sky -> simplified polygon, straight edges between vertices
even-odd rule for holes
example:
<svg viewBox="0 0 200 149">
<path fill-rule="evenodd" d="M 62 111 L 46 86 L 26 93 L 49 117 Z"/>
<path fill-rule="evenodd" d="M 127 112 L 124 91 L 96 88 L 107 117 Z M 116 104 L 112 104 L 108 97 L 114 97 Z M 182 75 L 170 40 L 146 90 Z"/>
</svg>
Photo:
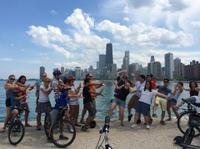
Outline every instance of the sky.
<svg viewBox="0 0 200 149">
<path fill-rule="evenodd" d="M 130 50 L 130 63 L 136 62 L 146 66 L 150 60 L 150 56 L 154 55 L 156 61 L 160 61 L 164 66 L 164 54 L 170 52 L 174 53 L 174 58 L 179 57 L 183 63 L 187 64 L 194 59 L 200 61 L 200 55 L 200 1 L 198 0 L 89 0 L 85 1 L 71 0 L 1 0 L 0 5 L 0 78 L 6 78 L 10 74 L 14 74 L 18 77 L 20 75 L 25 75 L 29 78 L 37 78 L 39 75 L 39 66 L 45 66 L 47 73 L 51 74 L 53 69 L 57 67 L 74 68 L 77 66 L 84 68 L 88 68 L 91 64 L 96 68 L 96 62 L 99 54 L 104 54 L 106 50 L 106 43 L 113 42 L 113 53 L 114 61 L 118 67 L 121 67 L 123 55 L 126 50 Z"/>
</svg>

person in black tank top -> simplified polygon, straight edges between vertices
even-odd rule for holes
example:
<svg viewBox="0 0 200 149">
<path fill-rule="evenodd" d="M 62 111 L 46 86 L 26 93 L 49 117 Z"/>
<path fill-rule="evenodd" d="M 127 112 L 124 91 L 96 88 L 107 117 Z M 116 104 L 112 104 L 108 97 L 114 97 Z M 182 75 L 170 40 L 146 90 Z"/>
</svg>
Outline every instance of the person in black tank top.
<svg viewBox="0 0 200 149">
<path fill-rule="evenodd" d="M 200 91 L 200 87 L 199 89 L 198 85 L 196 81 L 190 81 L 189 85 L 190 89 L 186 89 L 184 90 L 189 91 L 191 97 L 192 96 L 198 96 Z"/>
</svg>

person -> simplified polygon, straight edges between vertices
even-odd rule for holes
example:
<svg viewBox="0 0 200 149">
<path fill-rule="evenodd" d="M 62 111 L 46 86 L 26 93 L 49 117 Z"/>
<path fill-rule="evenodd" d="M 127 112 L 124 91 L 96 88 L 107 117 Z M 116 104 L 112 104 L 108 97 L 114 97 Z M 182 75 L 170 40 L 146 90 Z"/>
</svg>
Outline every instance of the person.
<svg viewBox="0 0 200 149">
<path fill-rule="evenodd" d="M 158 106 L 160 106 L 162 112 L 161 113 L 161 118 L 160 123 L 161 125 L 165 125 L 164 119 L 165 115 L 165 111 L 167 110 L 167 99 L 159 97 L 158 95 L 155 100 L 155 103 L 153 107 L 153 115 L 154 115 Z M 169 83 L 169 79 L 165 78 L 163 81 L 163 85 L 161 86 L 159 86 L 155 87 L 159 90 L 157 90 L 158 92 L 163 94 L 167 96 L 170 96 L 171 94 L 171 89 L 168 88 Z"/>
<path fill-rule="evenodd" d="M 94 96 L 98 96 L 102 94 L 101 93 L 93 92 L 90 90 L 90 80 L 86 78 L 84 81 L 83 96 L 83 101 L 84 107 L 87 113 L 88 110 L 88 116 L 87 118 L 84 126 L 82 126 L 81 130 L 83 131 L 87 131 L 89 127 L 91 122 L 94 120 L 96 112 L 96 109 L 95 104 L 93 98 Z"/>
<path fill-rule="evenodd" d="M 41 130 L 41 114 L 43 113 L 47 114 L 46 115 L 50 113 L 51 109 L 51 105 L 49 97 L 50 92 L 51 94 L 52 89 L 49 85 L 51 81 L 50 79 L 46 77 L 43 81 L 42 85 L 40 85 L 39 93 L 39 97 L 37 106 L 36 110 L 37 114 L 37 124 L 36 128 L 37 130 Z"/>
<path fill-rule="evenodd" d="M 13 118 L 11 117 L 15 117 L 18 113 L 18 111 L 13 109 L 11 112 L 12 101 L 14 101 L 14 92 L 18 90 L 24 91 L 22 90 L 25 90 L 21 87 L 16 86 L 14 83 L 15 79 L 15 75 L 9 75 L 8 80 L 7 80 L 5 85 L 4 86 L 6 93 L 6 99 L 5 103 L 6 107 L 6 116 L 4 122 L 4 124 L 2 132 L 4 132 L 6 128 L 7 123 Z"/>
<path fill-rule="evenodd" d="M 135 86 L 138 91 L 139 92 L 137 92 L 133 95 L 129 101 L 128 106 L 128 120 L 130 123 L 132 116 L 133 116 L 131 112 L 132 108 L 135 108 L 138 102 L 141 95 L 141 91 L 144 89 L 145 85 L 145 77 L 146 79 L 145 75 L 143 75 L 141 74 L 138 79 L 138 80 L 135 84 Z M 138 123 L 140 123 L 140 119 L 139 118 Z"/>
<path fill-rule="evenodd" d="M 192 96 L 198 96 L 200 91 L 200 87 L 199 89 L 198 85 L 196 81 L 190 81 L 189 85 L 189 89 L 185 89 L 184 87 L 184 90 L 189 91 L 191 97 Z"/>
<path fill-rule="evenodd" d="M 173 91 L 172 95 L 168 101 L 169 101 L 167 105 L 167 110 L 169 118 L 168 117 L 167 121 L 171 121 L 171 108 L 178 119 L 179 115 L 177 111 L 177 107 L 176 105 L 179 97 L 183 91 L 184 87 L 182 82 L 178 82 L 174 87 L 174 91 Z"/>
<path fill-rule="evenodd" d="M 54 92 L 54 95 L 55 103 L 59 97 L 59 96 L 58 93 L 59 95 L 58 88 L 58 84 L 62 82 L 61 78 L 61 74 L 62 74 L 60 70 L 56 69 L 53 71 L 53 77 L 54 77 L 52 81 L 51 86 Z"/>
<path fill-rule="evenodd" d="M 93 80 L 93 76 L 92 73 L 88 73 L 86 76 L 86 79 L 89 80 L 89 84 L 90 92 L 96 93 L 96 89 L 97 89 L 103 86 L 105 84 L 101 83 L 98 83 Z M 83 108 L 81 116 L 80 123 L 84 124 L 84 118 L 87 111 L 87 109 Z M 92 98 L 94 101 L 94 105 L 96 110 L 96 101 L 95 100 L 98 95 L 96 94 L 92 94 Z M 102 89 L 101 93 L 103 91 Z"/>
<path fill-rule="evenodd" d="M 124 116 L 125 102 L 127 97 L 129 93 L 134 92 L 136 92 L 136 90 L 133 90 L 132 86 L 131 88 L 131 84 L 127 79 L 125 83 L 118 92 L 114 94 L 114 98 L 115 97 L 111 104 L 108 114 L 110 118 L 111 117 L 114 109 L 118 106 L 119 106 L 119 118 L 121 123 L 119 124 L 122 126 L 124 126 L 123 120 L 124 122 Z"/>
<path fill-rule="evenodd" d="M 43 86 L 44 86 L 44 81 L 46 77 L 47 79 L 47 74 L 45 71 L 42 75 L 41 73 L 41 79 L 37 80 L 35 83 L 35 87 L 36 91 L 35 89 L 36 103 L 35 111 L 37 114 L 38 107 L 38 103 L 39 97 L 40 87 Z M 36 121 L 38 125 L 39 121 L 38 123 L 37 119 L 38 121 L 37 117 L 36 115 Z M 37 130 L 37 125 L 36 128 Z"/>
<path fill-rule="evenodd" d="M 29 106 L 27 102 L 27 93 L 33 89 L 35 87 L 33 86 L 27 85 L 25 84 L 27 79 L 26 80 L 26 76 L 22 75 L 21 75 L 16 82 L 16 86 L 22 87 L 26 89 L 24 91 L 20 91 L 16 92 L 15 93 L 17 97 L 24 96 L 24 98 L 20 100 L 20 105 L 23 110 L 25 110 L 25 127 L 31 127 L 31 126 L 28 122 L 29 112 L 30 114 Z"/>
<path fill-rule="evenodd" d="M 66 84 L 70 90 L 68 92 L 70 101 L 69 99 L 70 111 L 69 110 L 70 115 L 70 119 L 73 123 L 75 126 L 79 127 L 82 126 L 78 124 L 79 108 L 79 99 L 81 94 L 79 94 L 80 88 L 81 88 L 81 84 L 80 83 L 77 89 L 75 89 L 74 84 L 75 77 L 71 76 L 70 76 L 66 78 L 68 79 L 67 80 Z"/>
<path fill-rule="evenodd" d="M 58 84 L 57 88 L 56 86 L 57 91 L 56 89 L 57 95 L 56 102 L 54 107 L 50 113 L 51 121 L 51 126 L 49 130 L 49 135 L 51 130 L 51 129 L 54 124 L 56 123 L 59 111 L 59 109 L 67 108 L 66 109 L 68 110 L 66 110 L 64 115 L 66 120 L 67 118 L 68 120 L 69 114 L 69 109 L 70 111 L 69 102 L 68 90 L 69 90 L 64 83 L 65 82 L 59 81 Z M 69 139 L 65 136 L 64 136 L 62 131 L 61 130 L 59 137 L 59 139 Z M 50 141 L 52 141 L 52 139 L 50 135 L 47 139 Z"/>
<path fill-rule="evenodd" d="M 134 124 L 130 127 L 135 128 L 137 125 L 137 121 L 141 114 L 144 116 L 145 124 L 146 129 L 150 129 L 150 122 L 149 118 L 150 119 L 149 115 L 150 111 L 150 107 L 154 96 L 159 96 L 163 98 L 169 98 L 165 95 L 160 93 L 155 90 L 152 89 L 152 85 L 151 81 L 146 81 L 144 90 L 141 92 L 141 96 L 138 103 L 136 107 L 136 111 L 134 117 Z"/>
</svg>

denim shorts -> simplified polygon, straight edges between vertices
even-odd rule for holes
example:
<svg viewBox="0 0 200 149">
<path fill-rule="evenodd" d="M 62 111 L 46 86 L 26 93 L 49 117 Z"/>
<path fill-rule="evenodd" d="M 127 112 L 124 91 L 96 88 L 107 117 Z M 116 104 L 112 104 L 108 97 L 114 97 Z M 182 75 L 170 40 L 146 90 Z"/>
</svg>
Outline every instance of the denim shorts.
<svg viewBox="0 0 200 149">
<path fill-rule="evenodd" d="M 136 106 L 136 109 L 135 109 L 137 113 L 140 113 L 144 115 L 144 116 L 148 116 L 150 112 L 150 105 L 143 102 L 140 102 L 140 100 Z"/>
<path fill-rule="evenodd" d="M 170 98 L 169 101 L 171 104 L 176 105 L 177 104 L 177 100 L 173 98 Z"/>
<path fill-rule="evenodd" d="M 119 99 L 115 97 L 112 102 L 115 103 L 116 103 L 116 105 L 120 106 L 125 107 L 125 101 Z"/>
</svg>

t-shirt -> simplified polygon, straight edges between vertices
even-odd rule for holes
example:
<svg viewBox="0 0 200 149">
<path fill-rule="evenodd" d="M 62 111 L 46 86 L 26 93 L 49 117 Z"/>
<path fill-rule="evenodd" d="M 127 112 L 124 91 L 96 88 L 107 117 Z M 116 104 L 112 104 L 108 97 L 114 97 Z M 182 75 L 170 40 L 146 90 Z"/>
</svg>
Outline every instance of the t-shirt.
<svg viewBox="0 0 200 149">
<path fill-rule="evenodd" d="M 92 97 L 90 92 L 90 88 L 87 86 L 86 85 L 83 89 L 83 103 L 85 104 L 91 102 L 92 102 Z"/>
<path fill-rule="evenodd" d="M 72 105 L 79 105 L 79 97 L 70 97 L 70 99 L 69 104 Z M 75 92 L 75 88 L 73 87 L 70 89 L 74 92 Z"/>
<path fill-rule="evenodd" d="M 177 90 L 175 96 L 172 96 L 171 98 L 176 100 L 177 101 L 181 93 L 179 90 Z"/>
<path fill-rule="evenodd" d="M 137 81 L 135 85 L 136 89 L 140 91 L 137 91 L 135 94 L 139 97 L 141 97 L 141 91 L 144 89 L 146 81 L 145 83 L 145 80 L 142 84 L 140 81 Z"/>
<path fill-rule="evenodd" d="M 130 92 L 129 89 L 127 89 L 124 87 L 120 89 L 114 96 L 119 99 L 123 101 L 125 101 L 127 97 Z"/>
<path fill-rule="evenodd" d="M 151 80 L 152 89 L 156 89 L 156 80 L 152 79 L 154 80 Z"/>
<path fill-rule="evenodd" d="M 171 90 L 169 88 L 165 86 L 157 86 L 158 92 L 163 94 L 166 95 L 170 95 L 171 94 Z"/>
<path fill-rule="evenodd" d="M 55 79 L 52 81 L 52 88 L 54 92 L 54 98 L 56 101 L 59 97 L 58 92 L 58 88 L 59 80 Z"/>
<path fill-rule="evenodd" d="M 55 105 L 55 109 L 63 108 L 64 107 L 68 105 L 69 103 L 68 92 L 66 90 L 62 90 L 60 93 L 60 95 L 57 100 Z"/>
<path fill-rule="evenodd" d="M 41 103 L 45 103 L 50 101 L 49 98 L 50 97 L 41 90 L 45 89 L 43 85 L 40 87 L 39 93 L 39 97 L 38 101 Z"/>
<path fill-rule="evenodd" d="M 156 96 L 157 95 L 157 91 L 156 90 L 152 90 L 150 93 L 150 91 L 146 89 L 147 90 L 143 90 L 141 94 L 141 96 L 139 100 L 141 102 L 151 105 L 151 103 L 155 95 Z"/>
</svg>

